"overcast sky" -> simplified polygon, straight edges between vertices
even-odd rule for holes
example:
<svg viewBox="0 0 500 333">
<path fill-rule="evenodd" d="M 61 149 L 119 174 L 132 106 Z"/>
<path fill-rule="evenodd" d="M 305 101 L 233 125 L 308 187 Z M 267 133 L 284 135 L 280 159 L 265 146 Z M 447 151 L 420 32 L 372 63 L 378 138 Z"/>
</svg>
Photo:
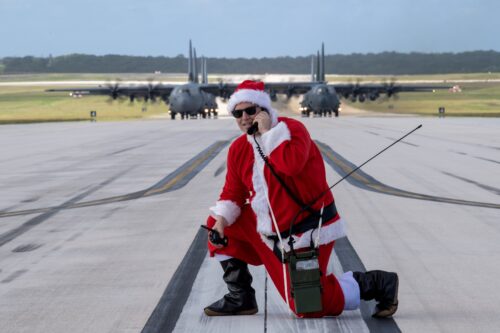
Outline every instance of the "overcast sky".
<svg viewBox="0 0 500 333">
<path fill-rule="evenodd" d="M 72 53 L 171 56 L 187 53 L 188 39 L 192 39 L 200 55 L 212 57 L 263 57 L 308 55 L 313 53 L 324 40 L 327 54 L 342 54 L 390 51 L 407 52 L 457 52 L 475 50 L 500 50 L 500 0 L 264 0 L 17 0 L 0 0 L 0 57 L 33 55 L 38 56 L 59 55 Z"/>
</svg>

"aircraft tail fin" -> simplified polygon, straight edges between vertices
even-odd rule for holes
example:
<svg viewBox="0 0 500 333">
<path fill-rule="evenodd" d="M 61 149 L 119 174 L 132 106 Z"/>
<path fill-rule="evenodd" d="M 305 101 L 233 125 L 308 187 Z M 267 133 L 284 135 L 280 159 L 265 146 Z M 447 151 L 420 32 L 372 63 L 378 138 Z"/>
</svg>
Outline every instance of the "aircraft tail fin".
<svg viewBox="0 0 500 333">
<path fill-rule="evenodd" d="M 202 60 L 202 82 L 203 84 L 207 84 L 208 82 L 207 65 L 207 62 L 205 57 L 203 57 Z"/>
<path fill-rule="evenodd" d="M 198 66 L 197 58 L 196 53 L 196 48 L 194 48 L 193 51 L 193 66 L 194 70 L 193 71 L 194 81 L 195 83 L 199 83 Z"/>
<path fill-rule="evenodd" d="M 312 54 L 311 59 L 311 81 L 314 82 L 315 82 L 315 76 L 314 61 L 314 57 Z"/>
<path fill-rule="evenodd" d="M 321 56 L 321 71 L 319 81 L 320 81 L 324 82 L 326 77 L 325 76 L 325 60 L 324 47 L 324 43 L 322 43 Z"/>
<path fill-rule="evenodd" d="M 192 64 L 192 43 L 190 39 L 189 41 L 189 46 L 188 63 L 188 80 L 189 82 L 193 82 L 194 80 Z"/>
<path fill-rule="evenodd" d="M 316 60 L 316 79 L 315 81 L 317 82 L 321 80 L 320 63 L 320 58 L 319 51 L 317 51 Z"/>
</svg>

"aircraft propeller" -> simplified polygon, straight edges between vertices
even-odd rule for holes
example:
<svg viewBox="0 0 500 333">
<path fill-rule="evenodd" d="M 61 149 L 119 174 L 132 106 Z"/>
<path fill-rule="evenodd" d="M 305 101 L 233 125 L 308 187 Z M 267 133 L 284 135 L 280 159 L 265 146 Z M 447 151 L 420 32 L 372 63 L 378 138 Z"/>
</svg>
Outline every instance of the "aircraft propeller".
<svg viewBox="0 0 500 333">
<path fill-rule="evenodd" d="M 230 96 L 230 92 L 228 88 L 227 89 L 227 85 L 222 82 L 222 80 L 219 80 L 219 86 L 218 84 L 219 92 L 219 96 L 223 99 L 221 100 L 226 101 Z"/>
<path fill-rule="evenodd" d="M 379 100 L 382 101 L 386 101 L 392 97 L 393 98 L 396 100 L 399 99 L 398 92 L 396 85 L 396 82 L 394 78 L 392 78 L 389 83 L 385 82 L 383 84 L 385 92 L 385 96 L 384 99 Z"/>
<path fill-rule="evenodd" d="M 109 97 L 106 102 L 109 104 L 118 99 L 121 101 L 119 92 L 120 90 L 119 80 L 114 83 L 110 83 L 106 84 L 106 86 L 109 90 Z"/>
</svg>

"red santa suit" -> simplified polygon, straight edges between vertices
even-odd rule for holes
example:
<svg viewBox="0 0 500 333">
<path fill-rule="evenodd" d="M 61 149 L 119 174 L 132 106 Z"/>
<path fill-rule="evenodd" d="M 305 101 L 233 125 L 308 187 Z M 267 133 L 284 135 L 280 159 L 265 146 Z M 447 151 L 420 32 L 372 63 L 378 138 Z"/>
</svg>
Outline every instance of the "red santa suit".
<svg viewBox="0 0 500 333">
<path fill-rule="evenodd" d="M 280 232 L 288 230 L 292 221 L 301 208 L 290 196 L 272 173 L 259 154 L 253 136 L 243 134 L 232 143 L 228 151 L 226 180 L 219 198 L 215 206 L 210 208 L 211 214 L 206 224 L 211 228 L 215 222 L 214 215 L 223 216 L 229 224 L 224 231 L 229 241 L 228 247 L 218 249 L 209 243 L 210 256 L 223 255 L 237 258 L 253 265 L 264 265 L 281 296 L 286 300 L 282 263 L 273 252 L 274 242 L 266 237 L 276 235 L 277 231 L 272 220 L 273 213 Z M 302 123 L 290 118 L 278 118 L 276 111 L 271 108 L 264 92 L 247 90 L 238 98 L 232 99 L 238 92 L 231 97 L 230 104 L 231 109 L 238 103 L 248 100 L 271 111 L 272 128 L 256 138 L 264 154 L 275 171 L 300 201 L 307 204 L 321 196 L 319 200 L 313 203 L 312 208 L 317 211 L 335 202 L 326 182 L 324 163 L 320 152 Z M 319 317 L 327 315 L 339 315 L 344 308 L 344 294 L 333 272 L 328 272 L 327 267 L 335 240 L 345 235 L 343 219 L 336 213 L 333 218 L 323 221 L 320 233 L 319 261 L 323 291 L 322 296 L 323 311 L 300 316 Z M 294 236 L 294 250 L 310 247 L 311 239 L 315 240 L 319 229 L 315 228 Z M 286 270 L 287 288 L 290 309 L 295 312 L 290 292 L 290 279 Z M 311 214 L 306 210 L 296 218 L 295 225 Z M 289 251 L 288 238 L 284 238 L 285 250 Z"/>
</svg>

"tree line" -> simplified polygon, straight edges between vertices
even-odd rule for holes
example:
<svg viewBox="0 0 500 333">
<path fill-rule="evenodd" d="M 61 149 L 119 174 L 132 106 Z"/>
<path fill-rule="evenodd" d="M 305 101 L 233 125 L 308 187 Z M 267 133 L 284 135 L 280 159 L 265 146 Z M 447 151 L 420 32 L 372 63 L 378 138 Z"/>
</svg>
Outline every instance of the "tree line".
<svg viewBox="0 0 500 333">
<path fill-rule="evenodd" d="M 473 51 L 458 53 L 402 53 L 392 52 L 340 55 L 325 55 L 325 66 L 327 74 L 384 75 L 466 73 L 489 72 L 500 72 L 500 52 L 492 51 Z M 7 74 L 38 73 L 150 73 L 156 72 L 169 73 L 183 73 L 187 71 L 188 63 L 187 58 L 181 55 L 174 57 L 166 57 L 111 55 L 100 56 L 81 54 L 72 54 L 63 56 L 35 57 L 31 56 L 19 57 L 6 57 L 0 60 L 0 73 Z M 301 56 L 297 57 L 249 58 L 207 58 L 208 73 L 231 74 L 262 74 L 266 73 L 275 74 L 307 74 L 311 72 L 311 56 Z"/>
</svg>

